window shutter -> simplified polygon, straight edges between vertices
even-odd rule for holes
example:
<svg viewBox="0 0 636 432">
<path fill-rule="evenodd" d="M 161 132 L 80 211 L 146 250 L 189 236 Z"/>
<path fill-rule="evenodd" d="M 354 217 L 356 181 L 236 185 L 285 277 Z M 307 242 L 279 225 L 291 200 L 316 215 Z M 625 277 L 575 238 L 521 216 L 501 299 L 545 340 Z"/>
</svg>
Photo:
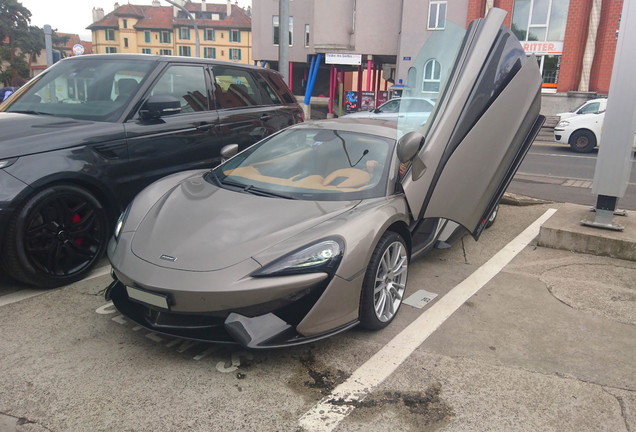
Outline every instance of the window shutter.
<svg viewBox="0 0 636 432">
<path fill-rule="evenodd" d="M 208 58 L 208 48 L 206 47 L 204 47 L 204 58 Z"/>
<path fill-rule="evenodd" d="M 213 47 L 212 50 L 212 58 L 215 59 L 216 57 L 216 48 Z"/>
<path fill-rule="evenodd" d="M 182 48 L 184 47 L 180 46 L 179 47 L 179 55 L 182 56 Z"/>
<path fill-rule="evenodd" d="M 187 38 L 189 41 L 190 37 L 190 28 L 187 28 Z"/>
<path fill-rule="evenodd" d="M 148 43 L 150 42 L 150 33 L 151 32 L 147 31 L 145 33 L 145 42 Z"/>
<path fill-rule="evenodd" d="M 229 52 L 229 58 L 231 61 L 232 57 L 232 49 L 230 49 Z"/>
<path fill-rule="evenodd" d="M 236 41 L 240 43 L 241 41 L 241 34 L 240 30 L 236 32 L 238 33 L 238 40 Z M 240 56 L 239 54 L 239 58 L 240 60 Z"/>
<path fill-rule="evenodd" d="M 215 31 L 216 30 L 212 29 L 212 41 L 215 41 Z"/>
<path fill-rule="evenodd" d="M 204 41 L 207 41 L 208 40 L 207 37 L 208 32 L 207 29 L 204 29 L 204 33 L 203 31 L 204 37 Z"/>
<path fill-rule="evenodd" d="M 238 60 L 241 60 L 241 49 L 236 50 L 238 51 Z"/>
</svg>

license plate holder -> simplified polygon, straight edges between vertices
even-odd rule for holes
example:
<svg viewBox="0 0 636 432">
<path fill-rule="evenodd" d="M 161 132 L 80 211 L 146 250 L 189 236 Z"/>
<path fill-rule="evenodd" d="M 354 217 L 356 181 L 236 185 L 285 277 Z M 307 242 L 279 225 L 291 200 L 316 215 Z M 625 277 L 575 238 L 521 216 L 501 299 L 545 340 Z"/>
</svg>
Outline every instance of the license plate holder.
<svg viewBox="0 0 636 432">
<path fill-rule="evenodd" d="M 126 290 L 129 298 L 135 301 L 166 310 L 170 309 L 169 307 L 168 296 L 147 291 L 134 287 L 126 286 Z"/>
</svg>

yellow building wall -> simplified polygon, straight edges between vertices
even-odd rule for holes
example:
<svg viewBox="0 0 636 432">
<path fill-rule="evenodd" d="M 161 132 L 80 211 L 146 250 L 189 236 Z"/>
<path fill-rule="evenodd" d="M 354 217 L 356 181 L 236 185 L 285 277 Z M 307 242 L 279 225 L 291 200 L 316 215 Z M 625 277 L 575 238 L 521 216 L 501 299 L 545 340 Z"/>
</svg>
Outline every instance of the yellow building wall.
<svg viewBox="0 0 636 432">
<path fill-rule="evenodd" d="M 172 35 L 170 43 L 160 42 L 160 31 L 153 30 L 137 30 L 132 27 L 136 24 L 137 20 L 133 18 L 127 18 L 127 28 L 123 28 L 123 19 L 119 18 L 120 29 L 114 31 L 115 40 L 106 40 L 105 29 L 96 30 L 92 31 L 93 49 L 94 54 L 105 54 L 107 47 L 115 47 L 118 53 L 143 53 L 143 49 L 150 50 L 150 54 L 159 55 L 162 50 L 172 50 L 172 55 L 179 56 L 179 47 L 189 46 L 192 58 L 196 56 L 196 40 L 193 28 L 190 28 L 190 39 L 180 39 L 179 26 L 168 32 Z M 240 42 L 230 42 L 230 29 L 215 29 L 215 41 L 205 40 L 204 33 L 207 29 L 199 28 L 200 56 L 205 57 L 205 48 L 216 48 L 216 54 L 215 59 L 246 64 L 252 64 L 251 31 L 247 30 L 240 30 Z M 231 49 L 240 49 L 240 61 L 234 56 L 230 60 L 230 53 Z M 145 31 L 150 31 L 150 42 L 146 42 Z M 124 38 L 128 40 L 128 47 L 126 47 Z"/>
</svg>

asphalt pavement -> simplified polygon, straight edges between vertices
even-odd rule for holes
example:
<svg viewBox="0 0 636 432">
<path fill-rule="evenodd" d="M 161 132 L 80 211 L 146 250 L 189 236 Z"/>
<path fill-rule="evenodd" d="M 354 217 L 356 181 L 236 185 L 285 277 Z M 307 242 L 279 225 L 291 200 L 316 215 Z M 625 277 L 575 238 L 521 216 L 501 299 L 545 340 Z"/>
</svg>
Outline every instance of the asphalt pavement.
<svg viewBox="0 0 636 432">
<path fill-rule="evenodd" d="M 558 218 L 566 231 L 579 223 L 578 207 L 573 218 L 560 216 L 572 210 L 571 205 L 529 203 L 517 198 L 502 206 L 496 224 L 477 242 L 468 237 L 445 250 L 435 250 L 410 265 L 407 298 L 422 289 L 437 296 L 421 308 L 404 304 L 392 325 L 379 333 L 354 329 L 326 340 L 299 347 L 264 351 L 247 351 L 238 347 L 195 343 L 164 337 L 139 328 L 120 316 L 102 297 L 110 279 L 105 268 L 87 280 L 60 289 L 27 291 L 8 280 L 0 280 L 0 366 L 4 375 L 0 384 L 0 431 L 306 431 L 323 430 L 346 431 L 636 431 L 636 261 L 540 246 L 534 228 L 536 220 L 545 218 L 544 227 L 553 226 Z M 636 225 L 630 223 L 625 237 L 636 235 Z M 341 395 L 348 388 L 358 388 L 356 394 Z"/>
</svg>

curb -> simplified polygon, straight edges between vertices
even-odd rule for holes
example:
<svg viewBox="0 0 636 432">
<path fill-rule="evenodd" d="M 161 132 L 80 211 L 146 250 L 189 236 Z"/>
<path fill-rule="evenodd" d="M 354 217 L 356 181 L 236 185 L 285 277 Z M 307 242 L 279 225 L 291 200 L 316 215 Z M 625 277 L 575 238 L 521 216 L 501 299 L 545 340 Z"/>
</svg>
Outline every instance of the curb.
<svg viewBox="0 0 636 432">
<path fill-rule="evenodd" d="M 516 194 L 508 192 L 505 192 L 503 196 L 500 201 L 501 205 L 502 204 L 517 206 L 525 206 L 545 204 L 553 202 L 540 199 Z"/>
</svg>

